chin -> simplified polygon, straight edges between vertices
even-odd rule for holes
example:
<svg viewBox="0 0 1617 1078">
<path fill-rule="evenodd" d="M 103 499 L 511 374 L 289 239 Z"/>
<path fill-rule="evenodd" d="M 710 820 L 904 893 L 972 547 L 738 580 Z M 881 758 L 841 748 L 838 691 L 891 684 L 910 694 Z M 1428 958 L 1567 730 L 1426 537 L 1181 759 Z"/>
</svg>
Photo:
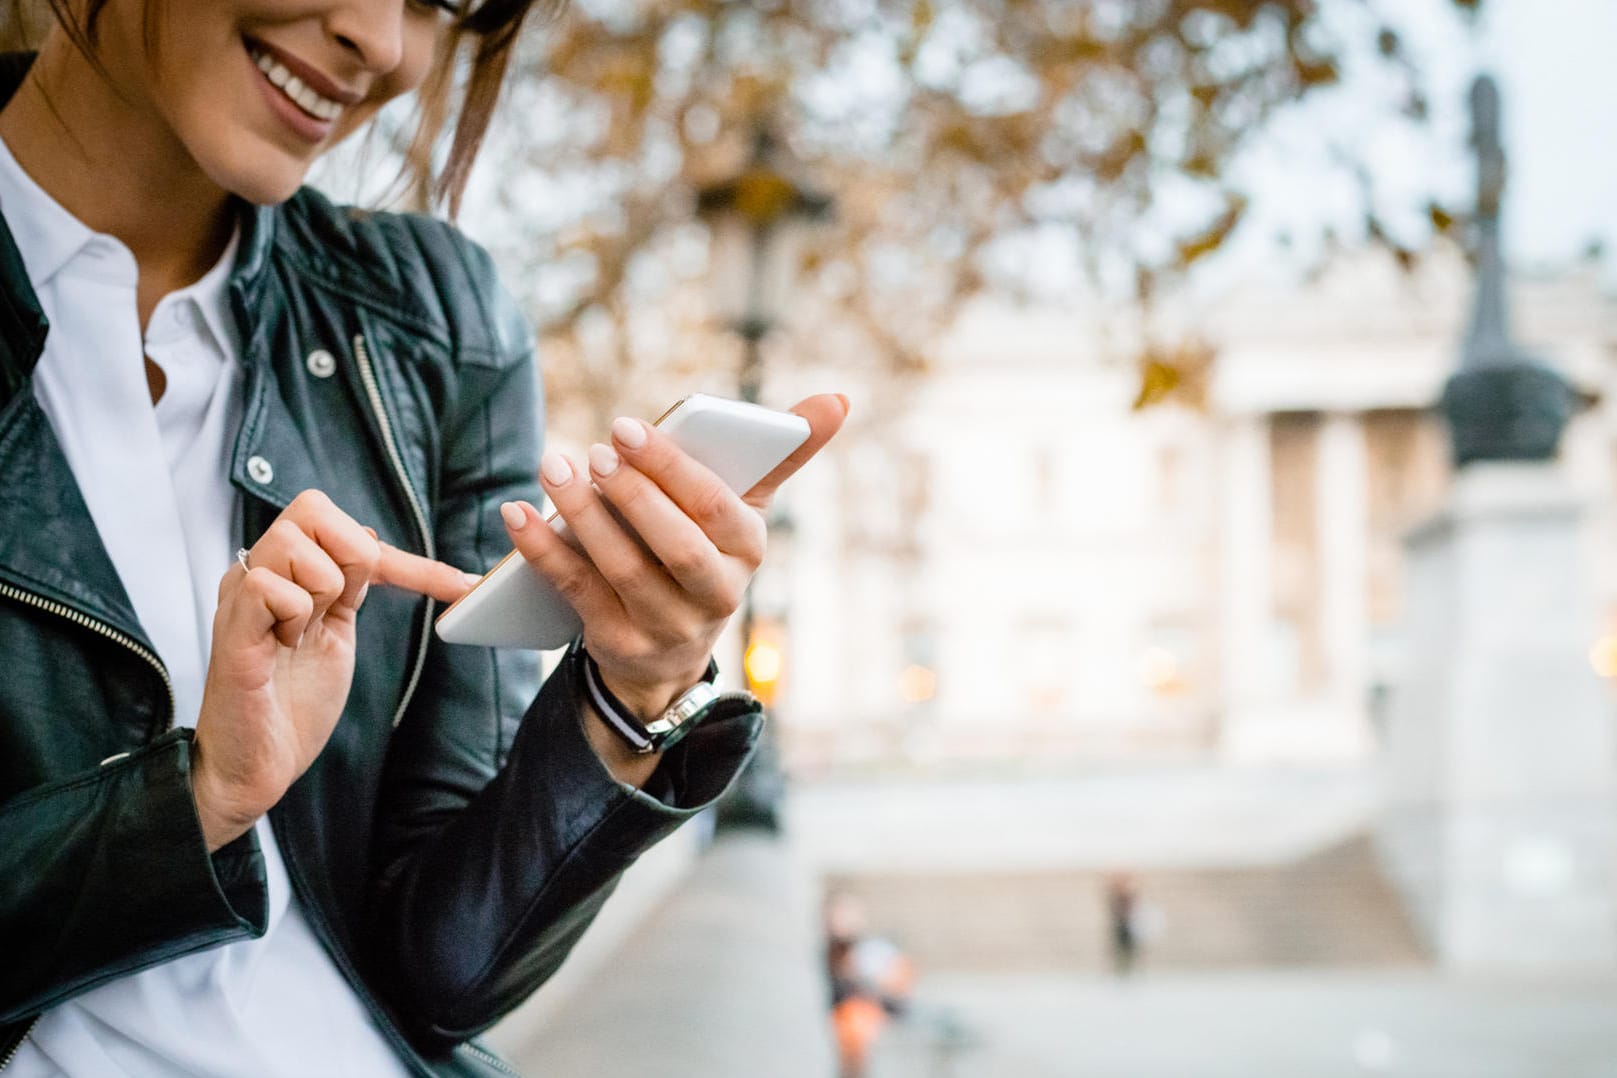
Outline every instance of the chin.
<svg viewBox="0 0 1617 1078">
<path fill-rule="evenodd" d="M 268 182 L 260 180 L 255 182 L 233 185 L 226 188 L 240 198 L 254 205 L 271 205 L 281 203 L 292 197 L 302 185 L 303 179 L 301 174 L 295 179 L 290 181 Z"/>
<path fill-rule="evenodd" d="M 292 197 L 303 184 L 309 167 L 301 162 L 267 161 L 256 167 L 243 167 L 243 162 L 237 158 L 232 167 L 216 170 L 208 170 L 210 176 L 221 188 L 254 205 L 271 205 L 283 202 Z"/>
</svg>

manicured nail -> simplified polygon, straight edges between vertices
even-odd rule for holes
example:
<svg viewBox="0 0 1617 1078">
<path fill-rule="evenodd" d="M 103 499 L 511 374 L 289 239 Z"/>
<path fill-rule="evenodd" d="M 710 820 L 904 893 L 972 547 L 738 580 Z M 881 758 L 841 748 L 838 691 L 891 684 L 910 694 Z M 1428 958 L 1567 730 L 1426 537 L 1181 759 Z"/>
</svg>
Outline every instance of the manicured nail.
<svg viewBox="0 0 1617 1078">
<path fill-rule="evenodd" d="M 475 586 L 481 582 L 482 576 L 478 574 L 469 572 L 462 572 L 463 581 L 469 586 Z"/>
<path fill-rule="evenodd" d="M 844 418 L 848 415 L 851 408 L 851 404 L 849 399 L 845 394 L 838 393 L 833 394 L 841 401 Z"/>
<path fill-rule="evenodd" d="M 522 507 L 515 502 L 504 502 L 500 508 L 501 515 L 507 526 L 512 531 L 519 531 L 526 525 L 527 519 Z"/>
<path fill-rule="evenodd" d="M 362 606 L 367 596 L 370 585 L 368 580 L 362 587 L 356 597 L 354 605 L 356 609 Z"/>
<path fill-rule="evenodd" d="M 614 438 L 625 447 L 631 449 L 641 448 L 647 441 L 646 427 L 639 420 L 628 417 L 618 417 L 611 425 L 611 432 Z"/>
<path fill-rule="evenodd" d="M 569 483 L 574 475 L 572 465 L 565 455 L 554 451 L 544 453 L 541 463 L 541 474 L 550 485 L 558 487 Z"/>
<path fill-rule="evenodd" d="M 607 477 L 613 474 L 618 468 L 620 461 L 618 454 L 611 447 L 598 443 L 591 446 L 588 452 L 588 456 L 592 470 L 599 476 Z"/>
</svg>

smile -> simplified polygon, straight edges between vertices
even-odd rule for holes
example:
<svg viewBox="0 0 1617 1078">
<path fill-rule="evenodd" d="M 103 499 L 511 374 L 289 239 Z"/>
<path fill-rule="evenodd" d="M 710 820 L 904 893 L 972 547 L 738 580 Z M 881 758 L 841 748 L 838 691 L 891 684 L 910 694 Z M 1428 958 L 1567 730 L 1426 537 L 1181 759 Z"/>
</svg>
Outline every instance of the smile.
<svg viewBox="0 0 1617 1078">
<path fill-rule="evenodd" d="M 312 118 L 328 122 L 336 120 L 342 114 L 343 105 L 318 93 L 289 71 L 286 67 L 262 50 L 249 46 L 249 52 L 254 63 L 264 74 L 269 82 L 297 107 Z"/>
</svg>

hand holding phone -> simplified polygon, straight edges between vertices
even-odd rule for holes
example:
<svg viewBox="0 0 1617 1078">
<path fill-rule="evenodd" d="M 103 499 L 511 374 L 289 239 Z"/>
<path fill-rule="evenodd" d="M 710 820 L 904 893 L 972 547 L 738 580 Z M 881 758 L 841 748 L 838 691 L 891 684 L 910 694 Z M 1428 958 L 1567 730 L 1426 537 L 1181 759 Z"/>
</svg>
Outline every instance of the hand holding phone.
<svg viewBox="0 0 1617 1078">
<path fill-rule="evenodd" d="M 738 494 L 747 492 L 789 458 L 810 436 L 810 424 L 800 416 L 696 393 L 675 404 L 653 426 Z M 564 597 L 515 549 L 437 619 L 436 630 L 441 639 L 453 643 L 549 649 L 563 646 L 584 630 L 582 619 Z M 572 538 L 567 526 L 558 515 L 547 523 L 564 538 Z"/>
</svg>

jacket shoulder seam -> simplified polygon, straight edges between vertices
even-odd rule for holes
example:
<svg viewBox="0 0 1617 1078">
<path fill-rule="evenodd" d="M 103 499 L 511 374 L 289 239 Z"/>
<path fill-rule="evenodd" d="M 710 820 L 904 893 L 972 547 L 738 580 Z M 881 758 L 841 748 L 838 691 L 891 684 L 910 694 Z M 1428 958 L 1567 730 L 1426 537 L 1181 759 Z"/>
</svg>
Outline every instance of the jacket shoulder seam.
<svg viewBox="0 0 1617 1078">
<path fill-rule="evenodd" d="M 309 197 L 298 208 L 311 223 L 326 217 L 332 229 L 346 233 L 343 242 L 328 248 L 330 266 L 309 257 L 304 245 L 282 231 L 277 254 L 304 280 L 441 343 L 455 356 L 499 363 L 498 326 L 478 281 L 491 275 L 477 273 L 468 254 L 476 244 L 446 222 L 425 215 L 343 210 L 320 198 Z M 395 265 L 417 266 L 430 284 L 439 312 L 438 317 L 422 317 L 411 303 L 412 292 L 401 279 L 375 269 L 357 255 L 371 245 L 394 260 Z M 476 328 L 453 326 L 447 294 L 460 286 L 468 295 L 461 309 Z M 430 234 L 441 237 L 441 244 L 427 242 Z"/>
</svg>

